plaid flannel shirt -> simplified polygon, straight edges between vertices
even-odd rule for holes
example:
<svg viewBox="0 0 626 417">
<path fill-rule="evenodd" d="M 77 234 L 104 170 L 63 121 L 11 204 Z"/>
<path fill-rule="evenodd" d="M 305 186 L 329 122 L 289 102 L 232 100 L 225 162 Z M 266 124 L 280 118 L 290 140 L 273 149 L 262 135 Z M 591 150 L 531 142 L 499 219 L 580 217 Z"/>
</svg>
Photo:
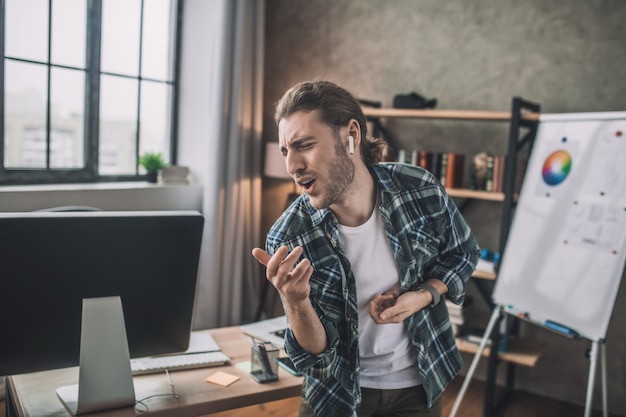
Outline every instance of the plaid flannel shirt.
<svg viewBox="0 0 626 417">
<path fill-rule="evenodd" d="M 303 246 L 303 256 L 311 260 L 314 270 L 310 283 L 310 299 L 327 333 L 329 344 L 326 351 L 316 357 L 300 348 L 290 328 L 285 335 L 285 347 L 296 367 L 304 373 L 306 397 L 317 414 L 326 417 L 356 417 L 361 399 L 359 380 L 358 318 L 355 279 L 349 262 L 338 243 L 337 219 L 329 209 L 316 210 L 310 204 L 307 196 L 303 193 L 279 218 L 268 233 L 265 249 L 272 255 L 283 244 L 291 249 L 297 246 Z M 459 305 L 464 300 L 466 284 L 476 265 L 480 250 L 466 222 L 444 189 L 431 173 L 417 166 L 394 163 L 382 163 L 369 168 L 379 191 L 379 208 L 399 272 L 401 293 L 414 290 L 427 279 L 433 278 L 442 280 L 449 288 L 445 298 Z M 445 302 L 441 302 L 437 306 L 417 312 L 405 320 L 416 352 L 419 369 L 430 407 L 461 368 L 462 360 L 455 343 Z"/>
</svg>

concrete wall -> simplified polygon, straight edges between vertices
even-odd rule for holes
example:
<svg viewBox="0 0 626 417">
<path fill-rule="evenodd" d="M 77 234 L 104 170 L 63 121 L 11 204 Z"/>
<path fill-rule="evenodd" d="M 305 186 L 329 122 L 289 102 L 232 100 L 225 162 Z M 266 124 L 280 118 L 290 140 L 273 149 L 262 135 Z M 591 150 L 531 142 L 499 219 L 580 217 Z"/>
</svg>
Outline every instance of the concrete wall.
<svg viewBox="0 0 626 417">
<path fill-rule="evenodd" d="M 295 82 L 316 77 L 334 80 L 362 98 L 381 101 L 387 106 L 391 105 L 394 94 L 416 91 L 427 97 L 436 97 L 440 109 L 509 110 L 512 96 L 520 96 L 540 104 L 544 113 L 626 111 L 626 8 L 623 0 L 527 0 L 484 0 L 479 2 L 426 0 L 267 0 L 264 111 L 264 138 L 276 141 L 277 133 L 273 120 L 273 103 Z M 548 344 L 545 354 L 535 368 L 518 368 L 516 387 L 578 404 L 584 404 L 589 361 L 584 357 L 589 341 L 571 341 L 531 326 L 522 326 L 522 333 L 540 338 Z M 499 123 L 436 122 L 389 120 L 387 125 L 401 145 L 408 148 L 461 152 L 471 156 L 481 150 L 504 154 L 508 125 Z M 607 337 L 609 404 L 611 412 L 626 414 L 626 352 L 626 288 L 621 288 Z M 464 213 L 483 247 L 497 248 L 500 207 L 498 203 L 476 202 Z M 269 179 L 264 186 L 264 232 L 281 212 L 284 196 L 291 191 L 291 184 Z M 596 382 L 595 406 L 600 406 L 600 383 Z M 477 378 L 484 378 L 484 370 L 478 369 Z"/>
</svg>

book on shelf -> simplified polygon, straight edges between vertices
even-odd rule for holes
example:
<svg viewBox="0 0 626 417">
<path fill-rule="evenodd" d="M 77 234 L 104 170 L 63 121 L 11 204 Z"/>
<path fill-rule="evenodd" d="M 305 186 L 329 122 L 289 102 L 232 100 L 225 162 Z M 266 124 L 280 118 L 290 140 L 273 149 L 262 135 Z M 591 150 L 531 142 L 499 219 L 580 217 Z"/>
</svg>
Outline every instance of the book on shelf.
<svg viewBox="0 0 626 417">
<path fill-rule="evenodd" d="M 418 165 L 423 168 L 430 171 L 430 167 L 429 158 L 428 152 L 424 150 L 418 152 Z"/>
<path fill-rule="evenodd" d="M 456 336 L 462 334 L 470 321 L 474 313 L 473 300 L 471 297 L 467 296 L 463 304 L 459 305 L 455 304 L 448 300 L 446 300 L 446 304 L 453 332 Z"/>
<path fill-rule="evenodd" d="M 399 149 L 397 152 L 396 162 L 402 163 L 406 163 L 406 155 L 407 151 L 404 149 Z"/>
<path fill-rule="evenodd" d="M 447 173 L 448 157 L 448 153 L 442 152 L 440 158 L 440 170 L 438 178 L 439 178 L 441 184 L 445 187 L 447 186 Z"/>
<path fill-rule="evenodd" d="M 499 193 L 503 192 L 504 175 L 505 155 L 495 155 L 493 161 L 493 192 Z"/>
<path fill-rule="evenodd" d="M 418 152 L 419 151 L 415 150 L 399 149 L 401 150 L 398 150 L 397 162 L 406 163 L 410 164 L 417 165 L 418 159 Z"/>
<path fill-rule="evenodd" d="M 444 186 L 450 188 L 463 188 L 464 164 L 464 160 L 465 158 L 463 154 L 449 153 L 448 152 L 447 157 L 445 183 L 443 183 Z"/>
<path fill-rule="evenodd" d="M 479 345 L 482 341 L 484 337 L 486 329 L 473 327 L 472 328 L 468 328 L 458 336 L 465 341 L 477 345 Z M 507 348 L 508 342 L 508 332 L 505 324 L 502 324 L 500 330 L 500 338 L 498 346 L 498 352 L 505 352 Z M 486 341 L 485 347 L 490 347 L 492 344 L 492 340 L 490 336 Z M 506 323 L 505 319 L 502 323 Z"/>
<path fill-rule="evenodd" d="M 472 328 L 462 333 L 461 338 L 466 341 L 477 345 L 480 344 L 484 336 L 485 329 L 479 328 Z M 491 339 L 487 339 L 486 344 L 487 348 L 491 346 Z"/>
<path fill-rule="evenodd" d="M 474 156 L 473 160 L 471 188 L 479 191 L 498 192 L 504 192 L 504 183 L 506 156 L 504 155 L 493 155 L 486 152 L 482 152 Z"/>
<path fill-rule="evenodd" d="M 430 153 L 429 151 L 429 156 L 430 172 L 438 179 L 440 178 L 441 172 L 441 157 L 442 153 L 440 152 L 431 151 Z"/>
<path fill-rule="evenodd" d="M 462 188 L 463 186 L 465 163 L 465 155 L 449 152 L 437 152 L 433 151 L 400 149 L 398 152 L 396 162 L 407 163 L 419 166 L 429 171 L 440 181 L 443 186 L 450 188 Z"/>
<path fill-rule="evenodd" d="M 474 156 L 471 171 L 472 176 L 470 188 L 475 190 L 501 193 L 505 193 L 505 182 L 507 162 L 507 155 L 492 155 L 486 152 L 482 152 Z M 527 158 L 518 158 L 513 189 L 514 192 L 520 192 L 527 164 Z"/>
<path fill-rule="evenodd" d="M 443 186 L 449 188 L 462 188 L 463 184 L 464 168 L 464 155 L 450 152 L 442 152 L 440 155 L 439 174 L 438 178 Z M 433 171 L 431 171 L 435 175 L 437 174 Z"/>
</svg>

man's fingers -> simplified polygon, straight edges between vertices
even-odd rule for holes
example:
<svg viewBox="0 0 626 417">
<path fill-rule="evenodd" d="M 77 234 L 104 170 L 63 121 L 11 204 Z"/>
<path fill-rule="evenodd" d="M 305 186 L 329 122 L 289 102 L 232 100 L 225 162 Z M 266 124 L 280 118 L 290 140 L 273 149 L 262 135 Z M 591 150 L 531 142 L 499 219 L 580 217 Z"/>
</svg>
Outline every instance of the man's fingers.
<svg viewBox="0 0 626 417">
<path fill-rule="evenodd" d="M 373 298 L 369 305 L 369 314 L 376 324 L 394 323 L 398 323 L 404 320 L 410 314 L 402 303 L 396 303 L 399 299 L 397 296 L 398 293 L 395 289 L 378 295 Z"/>
<path fill-rule="evenodd" d="M 276 252 L 273 257 L 269 255 L 266 251 L 262 249 L 257 247 L 252 250 L 252 254 L 258 261 L 260 263 L 268 268 L 268 269 L 272 267 L 277 268 L 283 261 L 283 257 L 287 254 L 288 250 L 285 246 L 279 248 Z"/>
<path fill-rule="evenodd" d="M 380 312 L 386 308 L 391 306 L 394 304 L 396 297 L 395 293 L 383 293 L 378 295 L 374 297 L 370 303 L 370 310 L 372 310 Z"/>
<path fill-rule="evenodd" d="M 297 282 L 303 279 L 309 280 L 312 274 L 313 270 L 310 260 L 305 258 L 294 268 L 291 274 L 292 278 Z"/>
<path fill-rule="evenodd" d="M 369 305 L 369 313 L 372 318 L 376 321 L 379 313 L 378 305 L 376 302 L 372 301 Z"/>
<path fill-rule="evenodd" d="M 289 248 L 285 246 L 280 246 L 271 258 L 267 252 L 259 248 L 253 249 L 252 254 L 258 261 L 266 266 L 266 277 L 279 292 L 283 298 L 289 302 L 298 302 L 308 297 L 310 290 L 309 281 L 313 272 L 313 267 L 309 259 L 305 258 L 298 262 L 304 250 L 300 247 L 296 247 L 289 254 Z"/>
<path fill-rule="evenodd" d="M 264 250 L 260 248 L 255 248 L 252 250 L 252 254 L 262 265 L 267 266 L 267 264 L 271 258 L 269 254 Z"/>
<path fill-rule="evenodd" d="M 291 251 L 287 256 L 282 255 L 280 256 L 281 260 L 278 266 L 279 267 L 286 265 L 289 267 L 288 270 L 289 271 L 295 268 L 297 262 L 301 255 L 302 255 L 303 251 L 302 247 L 298 246 Z M 285 247 L 282 247 L 275 253 L 279 254 L 281 249 L 285 248 L 285 254 L 289 250 Z"/>
<path fill-rule="evenodd" d="M 264 250 L 257 247 L 252 250 L 252 255 L 262 264 L 267 267 L 267 275 L 268 279 L 277 275 L 277 274 L 302 275 L 306 275 L 306 272 L 311 266 L 310 260 L 306 259 L 298 263 L 297 262 L 303 252 L 302 247 L 296 247 L 289 254 L 289 249 L 285 246 L 281 246 L 272 257 Z"/>
</svg>

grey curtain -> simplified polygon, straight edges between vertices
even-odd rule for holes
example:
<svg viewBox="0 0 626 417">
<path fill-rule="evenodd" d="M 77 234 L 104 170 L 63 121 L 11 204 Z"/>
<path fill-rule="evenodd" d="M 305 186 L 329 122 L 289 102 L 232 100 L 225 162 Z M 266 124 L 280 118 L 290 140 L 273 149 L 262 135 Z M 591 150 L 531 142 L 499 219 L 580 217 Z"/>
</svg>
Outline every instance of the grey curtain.
<svg viewBox="0 0 626 417">
<path fill-rule="evenodd" d="M 210 79 L 205 92 L 201 85 L 188 85 L 189 91 L 183 91 L 182 95 L 199 101 L 206 92 L 210 95 L 207 112 L 194 116 L 208 120 L 206 125 L 199 124 L 195 132 L 187 132 L 182 136 L 202 136 L 194 147 L 187 146 L 186 157 L 199 173 L 204 186 L 203 205 L 205 224 L 194 319 L 194 330 L 239 324 L 253 320 L 259 301 L 262 281 L 259 277 L 259 267 L 250 250 L 260 242 L 261 205 L 262 101 L 264 18 L 264 1 L 248 0 L 225 0 L 203 3 L 199 1 L 186 3 L 185 16 L 202 11 L 218 13 L 222 16 L 223 31 L 218 35 L 216 44 L 202 45 L 202 38 L 193 50 L 202 54 L 212 49 L 214 55 L 222 58 L 204 62 L 210 74 L 199 74 Z M 200 25 L 211 25 L 211 21 L 198 22 L 198 16 L 194 16 L 197 31 L 207 30 Z M 188 53 L 183 65 L 199 58 Z M 189 41 L 183 33 L 183 41 L 186 46 Z M 198 112 L 188 105 L 190 113 Z M 181 123 L 192 116 L 181 117 Z M 214 10 L 207 3 L 218 6 Z"/>
</svg>

